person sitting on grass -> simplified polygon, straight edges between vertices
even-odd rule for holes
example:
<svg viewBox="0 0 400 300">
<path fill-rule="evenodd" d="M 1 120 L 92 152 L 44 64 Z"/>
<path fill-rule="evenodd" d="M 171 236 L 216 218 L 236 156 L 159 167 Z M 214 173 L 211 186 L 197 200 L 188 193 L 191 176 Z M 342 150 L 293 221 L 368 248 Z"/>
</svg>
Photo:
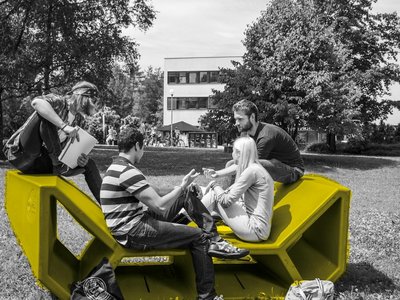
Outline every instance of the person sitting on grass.
<svg viewBox="0 0 400 300">
<path fill-rule="evenodd" d="M 198 197 L 199 187 L 192 183 L 199 174 L 193 169 L 183 178 L 181 184 L 164 196 L 160 196 L 151 186 L 142 173 L 135 165 L 139 163 L 144 153 L 144 143 L 143 134 L 137 129 L 129 126 L 119 133 L 118 143 L 119 153 L 107 170 L 103 179 L 101 189 L 101 206 L 108 228 L 116 240 L 125 247 L 140 250 L 179 248 L 189 248 L 192 254 L 194 268 L 196 275 L 196 280 L 198 299 L 219 299 L 215 291 L 214 267 L 211 256 L 234 259 L 243 257 L 249 254 L 248 250 L 236 248 L 218 235 L 213 218 Z M 199 227 L 195 227 L 171 222 L 183 207 L 190 217 Z"/>
<path fill-rule="evenodd" d="M 258 159 L 256 143 L 251 137 L 241 137 L 234 142 L 232 156 L 235 164 L 237 165 L 235 183 L 225 190 L 217 184 L 215 180 L 211 181 L 206 188 L 202 202 L 211 213 L 217 213 L 239 238 L 245 241 L 256 242 L 267 240 L 271 229 L 272 213 L 274 198 L 274 183 L 272 177 L 260 163 Z M 215 172 L 211 169 L 204 169 L 205 176 L 211 179 Z"/>
</svg>

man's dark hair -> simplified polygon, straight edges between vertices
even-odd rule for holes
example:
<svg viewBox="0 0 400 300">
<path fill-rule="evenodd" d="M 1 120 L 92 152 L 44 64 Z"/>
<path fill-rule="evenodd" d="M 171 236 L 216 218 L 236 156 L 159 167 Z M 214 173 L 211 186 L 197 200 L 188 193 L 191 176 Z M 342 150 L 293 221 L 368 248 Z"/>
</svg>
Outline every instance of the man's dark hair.
<svg viewBox="0 0 400 300">
<path fill-rule="evenodd" d="M 140 131 L 135 128 L 131 126 L 128 126 L 120 132 L 118 139 L 118 144 L 119 152 L 127 153 L 128 152 L 137 144 L 135 143 L 139 143 L 140 149 L 143 147 L 143 143 L 144 139 L 143 135 Z"/>
<path fill-rule="evenodd" d="M 244 99 L 234 104 L 232 110 L 235 112 L 241 111 L 242 112 L 250 118 L 251 114 L 254 113 L 255 115 L 255 121 L 258 121 L 258 109 L 256 105 L 252 102 L 248 100 Z"/>
</svg>

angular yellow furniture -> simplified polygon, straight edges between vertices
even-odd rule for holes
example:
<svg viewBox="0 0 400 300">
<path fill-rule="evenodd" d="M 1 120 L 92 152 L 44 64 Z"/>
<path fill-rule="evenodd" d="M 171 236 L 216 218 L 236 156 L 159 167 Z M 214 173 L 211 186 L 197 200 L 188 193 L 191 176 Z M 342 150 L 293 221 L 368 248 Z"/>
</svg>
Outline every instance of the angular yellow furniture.
<svg viewBox="0 0 400 300">
<path fill-rule="evenodd" d="M 84 278 L 93 267 L 98 264 L 103 257 L 108 257 L 115 270 L 117 278 L 125 299 L 196 299 L 195 276 L 189 251 L 181 249 L 162 250 L 141 252 L 125 249 L 115 242 L 107 229 L 100 207 L 72 183 L 60 177 L 49 175 L 24 175 L 17 171 L 8 171 L 6 175 L 6 185 L 5 204 L 11 225 L 18 240 L 30 263 L 33 273 L 40 283 L 61 299 L 69 299 L 69 285 L 73 282 Z M 216 280 L 216 290 L 227 299 L 282 299 L 291 283 L 296 280 L 320 278 L 335 281 L 345 272 L 348 252 L 348 220 L 349 216 L 350 190 L 331 180 L 317 175 L 306 175 L 299 182 L 289 185 L 276 184 L 274 212 L 271 235 L 268 241 L 260 243 L 247 243 L 236 239 L 229 228 L 223 225 L 217 227 L 222 236 L 236 245 L 250 250 L 250 256 L 240 260 L 215 260 Z M 57 237 L 57 202 L 61 204 L 80 225 L 94 237 L 77 258 Z M 169 258 L 161 262 L 151 260 L 138 263 L 129 257 L 164 256 Z"/>
</svg>

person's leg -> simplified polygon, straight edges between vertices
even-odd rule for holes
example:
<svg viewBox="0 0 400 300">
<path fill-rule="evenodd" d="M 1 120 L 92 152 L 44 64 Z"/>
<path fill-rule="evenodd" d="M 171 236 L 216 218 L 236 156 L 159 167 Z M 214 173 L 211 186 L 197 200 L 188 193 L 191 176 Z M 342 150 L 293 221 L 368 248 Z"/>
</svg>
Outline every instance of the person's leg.
<svg viewBox="0 0 400 300">
<path fill-rule="evenodd" d="M 96 164 L 93 159 L 89 158 L 88 162 L 84 168 L 84 173 L 85 179 L 89 188 L 93 195 L 100 204 L 100 192 L 102 181 L 99 170 Z"/>
<path fill-rule="evenodd" d="M 250 225 L 250 219 L 247 213 L 243 203 L 235 202 L 230 205 L 230 206 L 225 208 L 218 204 L 216 206 L 216 210 L 219 214 L 226 225 L 230 227 L 235 234 L 241 239 L 245 241 L 252 242 L 259 242 L 260 240 L 255 231 Z"/>
<path fill-rule="evenodd" d="M 189 248 L 191 252 L 196 278 L 196 283 L 198 299 L 213 299 L 216 295 L 214 286 L 215 282 L 214 266 L 211 257 L 207 254 L 208 246 L 208 236 L 199 228 L 157 220 L 146 214 L 141 221 L 129 234 L 127 247 L 140 250 L 155 249 Z"/>
<path fill-rule="evenodd" d="M 54 167 L 56 167 L 62 164 L 59 160 L 58 158 L 62 150 L 61 145 L 58 134 L 58 130 L 56 126 L 47 120 L 41 117 L 40 128 L 40 135 L 46 147 L 49 156 L 51 160 Z"/>
<path fill-rule="evenodd" d="M 261 164 L 269 173 L 273 179 L 275 181 L 287 184 L 295 182 L 303 176 L 303 174 L 302 170 L 290 166 L 283 163 L 278 160 L 274 159 L 270 159 L 272 160 L 259 160 Z"/>
</svg>

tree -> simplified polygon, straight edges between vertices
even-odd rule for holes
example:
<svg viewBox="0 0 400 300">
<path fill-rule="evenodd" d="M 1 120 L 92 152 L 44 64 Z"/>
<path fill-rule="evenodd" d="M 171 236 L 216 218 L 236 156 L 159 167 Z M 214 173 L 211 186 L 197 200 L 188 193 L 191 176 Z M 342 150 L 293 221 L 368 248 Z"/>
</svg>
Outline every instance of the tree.
<svg viewBox="0 0 400 300">
<path fill-rule="evenodd" d="M 331 150 L 335 152 L 335 135 L 348 133 L 358 128 L 360 123 L 368 123 L 388 113 L 390 106 L 378 99 L 387 94 L 390 83 L 399 82 L 399 67 L 391 62 L 396 57 L 400 34 L 398 27 L 399 19 L 396 14 L 374 15 L 370 13 L 372 0 L 338 1 L 314 1 L 274 0 L 254 23 L 246 29 L 244 43 L 246 50 L 242 64 L 238 64 L 234 70 L 224 72 L 222 82 L 227 83 L 223 92 L 215 95 L 220 107 L 245 98 L 254 101 L 262 113 L 259 118 L 264 121 L 272 121 L 286 130 L 294 137 L 299 126 L 303 125 L 326 131 Z"/>
<path fill-rule="evenodd" d="M 134 115 L 138 117 L 144 122 L 155 125 L 162 125 L 162 116 L 163 94 L 163 73 L 160 68 L 154 68 L 150 66 L 144 73 L 141 78 L 136 94 L 137 98 L 133 110 Z"/>
<path fill-rule="evenodd" d="M 155 16 L 153 8 L 144 0 L 127 1 L 123 0 L 90 0 L 84 1 L 78 0 L 64 1 L 42 0 L 35 1 L 29 0 L 14 1 L 10 0 L 2 0 L 0 4 L 0 37 L 1 44 L 0 51 L 0 100 L 9 99 L 17 100 L 32 94 L 39 94 L 54 89 L 63 92 L 78 80 L 87 80 L 93 82 L 101 89 L 105 88 L 109 82 L 115 60 L 121 61 L 130 68 L 132 72 L 137 69 L 136 62 L 139 54 L 136 49 L 137 43 L 122 34 L 122 28 L 132 26 L 145 30 L 150 27 Z"/>
<path fill-rule="evenodd" d="M 118 129 L 120 125 L 120 117 L 115 110 L 113 110 L 109 107 L 105 106 L 94 115 L 88 118 L 87 124 L 85 126 L 92 135 L 101 143 L 105 143 L 106 134 L 107 132 L 107 128 L 113 127 Z M 103 117 L 104 119 L 104 124 L 106 128 L 103 128 Z"/>
<path fill-rule="evenodd" d="M 115 65 L 113 69 L 113 74 L 108 85 L 107 94 L 104 104 L 107 105 L 117 112 L 121 117 L 126 117 L 132 110 L 134 106 L 135 101 L 134 96 L 139 84 L 137 78 L 142 73 L 138 71 L 132 77 L 128 69 L 124 68 L 119 65 Z"/>
</svg>

